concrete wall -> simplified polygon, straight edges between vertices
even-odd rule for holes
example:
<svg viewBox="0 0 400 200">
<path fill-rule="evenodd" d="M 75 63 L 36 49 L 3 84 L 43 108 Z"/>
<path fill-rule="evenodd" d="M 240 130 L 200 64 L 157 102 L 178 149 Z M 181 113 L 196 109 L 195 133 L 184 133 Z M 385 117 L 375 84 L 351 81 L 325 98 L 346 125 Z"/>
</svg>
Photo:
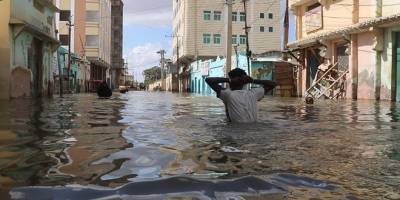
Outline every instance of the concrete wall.
<svg viewBox="0 0 400 200">
<path fill-rule="evenodd" d="M 150 91 L 157 91 L 161 89 L 161 80 L 157 81 L 156 81 L 150 84 L 149 84 L 147 89 Z"/>
<path fill-rule="evenodd" d="M 166 77 L 166 91 L 169 91 L 178 92 L 179 90 L 178 75 L 176 74 L 167 74 Z"/>
<path fill-rule="evenodd" d="M 11 36 L 11 32 L 9 26 L 10 14 L 11 4 L 10 0 L 4 0 L 0 2 L 0 92 L 0 99 L 9 99 L 9 91 L 10 87 L 9 83 L 10 71 L 12 52 L 10 41 L 12 40 Z"/>
<path fill-rule="evenodd" d="M 377 53 L 373 50 L 374 44 L 374 35 L 371 31 L 366 33 L 358 34 L 358 92 L 357 90 L 358 95 L 358 99 L 375 99 L 375 88 L 376 70 L 375 66 L 376 62 L 375 58 Z"/>
</svg>

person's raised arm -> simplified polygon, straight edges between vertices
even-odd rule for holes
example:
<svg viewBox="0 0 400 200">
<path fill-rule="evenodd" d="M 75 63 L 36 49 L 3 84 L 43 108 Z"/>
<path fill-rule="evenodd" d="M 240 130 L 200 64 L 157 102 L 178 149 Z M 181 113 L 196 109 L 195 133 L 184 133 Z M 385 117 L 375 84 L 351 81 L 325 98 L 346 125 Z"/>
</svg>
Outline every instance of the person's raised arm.
<svg viewBox="0 0 400 200">
<path fill-rule="evenodd" d="M 244 83 L 247 84 L 249 83 L 261 85 L 264 87 L 265 91 L 266 92 L 267 92 L 275 88 L 277 84 L 276 82 L 268 80 L 262 80 L 254 79 L 249 76 L 247 76 L 243 78 Z"/>
<path fill-rule="evenodd" d="M 223 89 L 221 85 L 219 84 L 221 83 L 225 83 L 229 82 L 229 79 L 228 78 L 216 77 L 208 77 L 210 78 L 206 78 L 206 80 L 205 80 L 208 85 L 217 93 L 217 97 L 219 97 L 222 89 Z"/>
<path fill-rule="evenodd" d="M 253 79 L 252 83 L 255 84 L 262 85 L 264 87 L 265 91 L 266 92 L 267 92 L 273 89 L 277 86 L 277 83 L 273 81 L 267 80 L 263 80 Z"/>
</svg>

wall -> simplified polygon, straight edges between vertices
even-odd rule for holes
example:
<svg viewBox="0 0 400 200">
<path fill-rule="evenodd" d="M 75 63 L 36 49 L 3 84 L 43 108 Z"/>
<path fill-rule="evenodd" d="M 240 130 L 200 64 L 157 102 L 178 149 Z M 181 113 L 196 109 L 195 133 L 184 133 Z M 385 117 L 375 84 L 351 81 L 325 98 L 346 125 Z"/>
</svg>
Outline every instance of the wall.
<svg viewBox="0 0 400 200">
<path fill-rule="evenodd" d="M 375 65 L 376 61 L 375 58 L 377 53 L 373 50 L 374 40 L 374 36 L 372 32 L 365 32 L 367 33 L 358 34 L 358 99 L 375 99 L 375 88 L 376 70 Z"/>
<path fill-rule="evenodd" d="M 150 91 L 157 91 L 161 89 L 161 81 L 159 80 L 160 81 L 156 81 L 150 84 L 149 84 L 147 89 Z"/>
<path fill-rule="evenodd" d="M 9 99 L 9 92 L 10 84 L 9 86 L 10 69 L 12 53 L 10 41 L 11 41 L 11 31 L 9 27 L 10 14 L 11 6 L 11 0 L 4 0 L 0 2 L 0 92 L 0 99 Z"/>
<path fill-rule="evenodd" d="M 382 53 L 382 60 L 381 81 L 381 98 L 384 99 L 393 100 L 396 98 L 392 92 L 392 90 L 396 90 L 395 89 L 392 85 L 392 81 L 393 83 L 395 81 L 394 68 L 395 67 L 393 58 L 394 54 L 393 55 L 394 45 L 394 33 L 396 32 L 400 32 L 400 26 L 394 26 L 396 27 L 386 28 L 384 31 L 384 50 Z"/>
<path fill-rule="evenodd" d="M 79 0 L 75 2 L 75 14 L 74 12 L 75 17 L 75 21 L 74 22 L 75 28 L 74 43 L 76 44 L 73 51 L 79 55 L 83 55 L 86 53 L 84 52 L 86 41 L 86 35 L 85 31 L 86 25 L 86 3 L 87 2 Z"/>
<path fill-rule="evenodd" d="M 191 92 L 197 93 L 208 94 L 212 94 L 214 93 L 208 85 L 206 84 L 205 79 L 207 77 L 225 77 L 225 73 L 224 68 L 227 59 L 218 57 L 219 58 L 203 61 L 198 61 L 194 62 L 190 65 L 191 71 L 191 78 L 190 82 Z M 238 66 L 242 69 L 248 74 L 247 58 L 244 54 L 240 54 L 238 58 L 239 62 Z M 255 71 L 267 65 L 271 64 L 267 62 L 253 62 L 251 64 L 252 71 Z M 201 68 L 203 66 L 202 63 L 208 63 L 209 67 L 208 71 L 208 75 L 204 75 Z M 272 73 L 263 73 L 262 77 L 271 80 L 272 78 Z M 236 57 L 233 56 L 231 61 L 236 62 Z M 235 67 L 236 63 L 233 63 L 232 66 Z M 255 64 L 253 68 L 253 63 Z"/>
</svg>

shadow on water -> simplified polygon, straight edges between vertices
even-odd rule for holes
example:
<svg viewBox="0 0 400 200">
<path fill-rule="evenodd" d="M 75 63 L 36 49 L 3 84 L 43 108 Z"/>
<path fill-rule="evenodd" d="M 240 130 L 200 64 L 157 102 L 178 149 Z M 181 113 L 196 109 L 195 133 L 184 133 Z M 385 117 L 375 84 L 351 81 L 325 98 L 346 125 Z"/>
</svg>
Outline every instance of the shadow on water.
<svg viewBox="0 0 400 200">
<path fill-rule="evenodd" d="M 11 188 L 14 199 L 88 199 L 92 198 L 113 199 L 170 199 L 189 196 L 195 199 L 254 199 L 247 195 L 268 195 L 258 199 L 267 199 L 277 193 L 276 199 L 378 199 L 382 197 L 395 200 L 400 192 L 400 175 L 399 146 L 400 136 L 398 132 L 400 111 L 399 104 L 388 102 L 359 101 L 319 102 L 313 105 L 305 105 L 301 99 L 267 98 L 260 102 L 259 123 L 246 125 L 228 124 L 225 119 L 224 107 L 218 99 L 210 97 L 160 93 L 131 92 L 108 100 L 101 100 L 89 95 L 78 95 L 60 99 L 35 101 L 22 100 L 0 103 L 0 178 L 1 198 L 7 199 L 6 195 Z M 239 192 L 240 196 L 227 197 Z"/>
</svg>

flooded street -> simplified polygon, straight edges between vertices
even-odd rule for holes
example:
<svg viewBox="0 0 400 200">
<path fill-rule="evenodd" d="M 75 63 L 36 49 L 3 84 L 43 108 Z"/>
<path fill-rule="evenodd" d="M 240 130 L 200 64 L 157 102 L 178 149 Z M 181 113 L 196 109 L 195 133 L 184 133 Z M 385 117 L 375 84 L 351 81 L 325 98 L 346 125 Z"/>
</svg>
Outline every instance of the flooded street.
<svg viewBox="0 0 400 200">
<path fill-rule="evenodd" d="M 229 124 L 225 118 L 225 110 L 221 101 L 214 97 L 160 93 L 130 92 L 126 94 L 115 94 L 113 98 L 105 100 L 92 95 L 85 94 L 53 99 L 0 101 L 0 199 L 186 199 L 388 199 L 400 199 L 400 104 L 389 102 L 358 101 L 320 102 L 314 105 L 305 105 L 302 99 L 285 99 L 268 97 L 260 102 L 259 123 L 243 125 Z"/>
</svg>

